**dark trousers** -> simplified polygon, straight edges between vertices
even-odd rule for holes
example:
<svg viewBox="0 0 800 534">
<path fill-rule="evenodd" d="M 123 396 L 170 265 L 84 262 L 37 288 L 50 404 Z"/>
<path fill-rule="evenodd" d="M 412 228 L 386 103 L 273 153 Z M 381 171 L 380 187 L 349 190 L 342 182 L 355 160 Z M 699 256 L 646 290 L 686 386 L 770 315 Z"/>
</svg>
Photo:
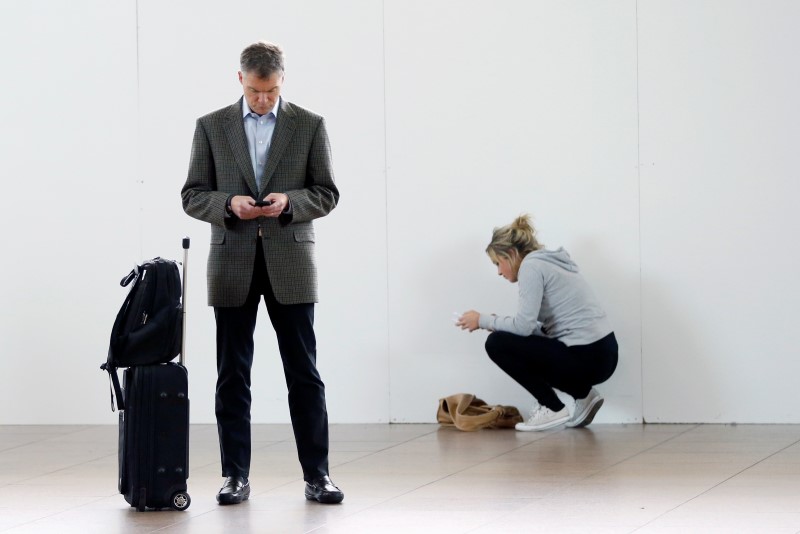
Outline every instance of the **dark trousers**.
<svg viewBox="0 0 800 534">
<path fill-rule="evenodd" d="M 251 372 L 254 350 L 253 336 L 258 308 L 262 295 L 277 338 L 288 390 L 289 409 L 299 457 L 305 481 L 328 474 L 328 423 L 324 386 L 316 367 L 316 340 L 313 327 L 314 315 L 314 304 L 283 305 L 276 301 L 267 275 L 262 246 L 259 240 L 254 273 L 248 298 L 242 307 L 215 307 L 217 331 L 217 357 L 218 377 L 216 391 L 216 412 L 221 454 L 223 476 L 249 476 L 251 453 L 250 411 L 251 407 Z"/>
<path fill-rule="evenodd" d="M 540 404 L 554 411 L 560 410 L 565 406 L 552 388 L 556 388 L 577 399 L 583 399 L 588 395 L 592 387 L 609 379 L 616 368 L 618 360 L 618 345 L 613 333 L 593 343 L 586 345 L 568 346 L 557 340 L 534 335 L 525 337 L 505 332 L 493 332 L 487 338 L 485 346 L 489 357 L 505 372 L 532 394 Z"/>
</svg>

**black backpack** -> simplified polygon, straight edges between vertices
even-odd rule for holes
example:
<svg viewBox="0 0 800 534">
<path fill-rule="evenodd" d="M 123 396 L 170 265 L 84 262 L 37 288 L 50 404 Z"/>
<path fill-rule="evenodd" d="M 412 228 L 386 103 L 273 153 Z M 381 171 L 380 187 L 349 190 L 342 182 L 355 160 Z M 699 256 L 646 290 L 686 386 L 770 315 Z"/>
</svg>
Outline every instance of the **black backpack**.
<svg viewBox="0 0 800 534">
<path fill-rule="evenodd" d="M 182 338 L 182 314 L 180 277 L 177 262 L 156 257 L 136 267 L 120 281 L 120 285 L 124 287 L 133 284 L 118 313 L 112 329 L 107 360 L 100 368 L 107 371 L 111 376 L 120 409 L 124 410 L 118 384 L 116 368 L 163 363 L 171 361 L 180 353 Z"/>
</svg>

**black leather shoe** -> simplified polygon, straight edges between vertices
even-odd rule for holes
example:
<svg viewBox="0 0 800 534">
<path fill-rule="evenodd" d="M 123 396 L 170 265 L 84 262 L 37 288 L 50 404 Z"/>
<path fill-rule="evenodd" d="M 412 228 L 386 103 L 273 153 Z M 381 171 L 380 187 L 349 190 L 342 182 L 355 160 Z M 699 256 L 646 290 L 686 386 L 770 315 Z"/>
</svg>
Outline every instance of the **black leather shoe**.
<svg viewBox="0 0 800 534">
<path fill-rule="evenodd" d="M 342 491 L 331 481 L 330 477 L 326 475 L 306 482 L 305 491 L 305 497 L 309 500 L 314 500 L 320 503 L 329 504 L 336 504 L 342 502 L 344 495 Z"/>
<path fill-rule="evenodd" d="M 217 496 L 218 503 L 222 505 L 237 504 L 249 498 L 250 492 L 250 485 L 247 477 L 233 476 L 228 476 L 225 481 Z"/>
</svg>

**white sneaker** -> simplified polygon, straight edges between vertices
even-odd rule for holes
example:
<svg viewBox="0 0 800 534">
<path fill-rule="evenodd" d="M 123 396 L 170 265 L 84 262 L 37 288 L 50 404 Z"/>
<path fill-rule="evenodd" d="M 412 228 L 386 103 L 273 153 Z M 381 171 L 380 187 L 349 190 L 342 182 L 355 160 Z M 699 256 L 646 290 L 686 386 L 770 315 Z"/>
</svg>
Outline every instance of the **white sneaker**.
<svg viewBox="0 0 800 534">
<path fill-rule="evenodd" d="M 565 405 L 560 411 L 555 412 L 544 406 L 537 404 L 532 408 L 529 419 L 526 421 L 515 425 L 516 430 L 521 431 L 540 431 L 556 427 L 567 422 L 570 418 L 569 411 Z"/>
<path fill-rule="evenodd" d="M 592 388 L 586 398 L 582 399 L 576 399 L 573 415 L 566 425 L 568 427 L 583 427 L 589 425 L 603 404 L 604 400 L 596 390 Z"/>
</svg>

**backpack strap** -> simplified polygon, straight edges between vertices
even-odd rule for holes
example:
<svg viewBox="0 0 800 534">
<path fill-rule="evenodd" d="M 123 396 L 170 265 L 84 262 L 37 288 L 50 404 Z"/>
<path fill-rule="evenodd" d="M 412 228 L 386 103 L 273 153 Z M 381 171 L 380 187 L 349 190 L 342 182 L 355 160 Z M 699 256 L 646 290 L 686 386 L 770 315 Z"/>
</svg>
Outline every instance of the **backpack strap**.
<svg viewBox="0 0 800 534">
<path fill-rule="evenodd" d="M 116 368 L 105 363 L 100 366 L 101 369 L 106 371 L 109 373 L 110 381 L 111 407 L 113 413 L 115 410 L 115 404 L 114 400 L 116 396 L 116 404 L 120 411 L 125 410 L 125 407 L 122 389 L 119 380 Z"/>
</svg>

